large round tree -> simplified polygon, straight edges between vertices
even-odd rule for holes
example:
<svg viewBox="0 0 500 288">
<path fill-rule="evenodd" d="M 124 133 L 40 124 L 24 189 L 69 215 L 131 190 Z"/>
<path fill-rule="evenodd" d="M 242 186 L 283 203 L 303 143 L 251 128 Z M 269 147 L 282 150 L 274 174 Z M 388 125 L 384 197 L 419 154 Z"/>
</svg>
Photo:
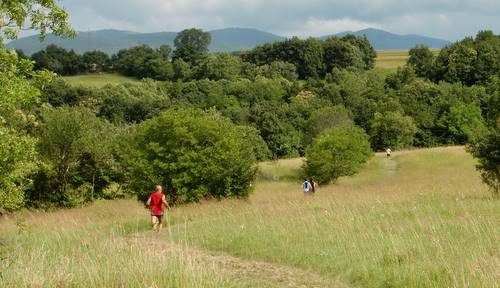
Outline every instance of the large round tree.
<svg viewBox="0 0 500 288">
<path fill-rule="evenodd" d="M 352 175 L 358 171 L 362 164 L 369 160 L 373 154 L 368 137 L 363 129 L 352 125 L 350 126 L 342 126 L 324 131 L 313 143 L 306 151 L 306 160 L 304 166 L 306 176 L 311 177 L 320 184 L 331 182 L 342 176 L 347 176 Z"/>
<path fill-rule="evenodd" d="M 169 111 L 165 112 L 159 116 L 141 123 L 133 134 L 126 157 L 128 164 L 131 186 L 138 193 L 140 201 L 146 199 L 155 184 L 161 184 L 165 186 L 171 200 L 178 203 L 195 201 L 202 198 L 243 197 L 247 196 L 251 190 L 251 183 L 255 180 L 256 170 L 256 161 L 251 143 L 245 139 L 243 132 L 229 120 L 213 112 L 204 112 L 200 110 L 190 109 L 189 110 Z"/>
</svg>

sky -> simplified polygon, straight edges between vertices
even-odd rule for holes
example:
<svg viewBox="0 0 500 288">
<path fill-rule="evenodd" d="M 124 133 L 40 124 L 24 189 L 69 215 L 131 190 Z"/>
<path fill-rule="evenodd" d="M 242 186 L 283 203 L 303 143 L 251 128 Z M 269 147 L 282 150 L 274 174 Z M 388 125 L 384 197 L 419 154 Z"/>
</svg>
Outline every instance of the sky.
<svg viewBox="0 0 500 288">
<path fill-rule="evenodd" d="M 344 31 L 355 31 L 371 27 L 399 34 L 416 34 L 450 40 L 459 40 L 466 36 L 475 35 L 477 31 L 486 29 L 493 30 L 497 35 L 500 31 L 500 0 L 350 0 L 346 1 L 336 0 L 290 0 L 286 1 L 270 0 L 60 0 L 60 4 L 70 13 L 70 23 L 79 31 L 106 29 L 113 29 L 143 32 L 176 31 L 194 27 L 209 30 L 232 27 L 253 28 L 285 36 L 296 36 L 303 37 L 328 35 Z"/>
</svg>

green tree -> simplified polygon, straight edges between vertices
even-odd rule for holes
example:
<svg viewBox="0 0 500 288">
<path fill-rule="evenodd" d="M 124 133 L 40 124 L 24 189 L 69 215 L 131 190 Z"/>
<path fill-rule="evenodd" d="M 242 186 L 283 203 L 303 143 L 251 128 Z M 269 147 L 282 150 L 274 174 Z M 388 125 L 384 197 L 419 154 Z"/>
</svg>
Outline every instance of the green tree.
<svg viewBox="0 0 500 288">
<path fill-rule="evenodd" d="M 159 116 L 141 123 L 133 134 L 130 149 L 124 154 L 127 160 L 132 188 L 137 192 L 140 200 L 146 200 L 153 184 L 162 184 L 167 187 L 168 193 L 173 201 L 180 203 L 194 201 L 209 197 L 246 197 L 249 193 L 256 174 L 256 162 L 251 143 L 248 143 L 239 129 L 227 119 L 213 112 L 203 112 L 199 110 L 180 110 L 165 112 Z"/>
<path fill-rule="evenodd" d="M 283 41 L 266 44 L 259 46 L 248 52 L 245 52 L 242 56 L 243 60 L 256 64 L 259 66 L 265 65 L 269 65 L 273 62 L 278 61 L 287 62 L 295 65 L 300 79 L 317 78 L 324 76 L 323 51 L 323 46 L 320 40 L 312 38 L 302 40 L 296 37 Z"/>
<path fill-rule="evenodd" d="M 368 39 L 365 35 L 363 36 L 356 36 L 353 34 L 348 34 L 344 36 L 343 35 L 342 40 L 345 41 L 358 48 L 361 53 L 364 64 L 364 69 L 367 70 L 374 68 L 375 64 L 376 56 L 376 52 L 374 48 L 370 43 Z"/>
<path fill-rule="evenodd" d="M 499 196 L 500 194 L 500 117 L 498 117 L 494 126 L 490 128 L 488 132 L 476 138 L 474 142 L 467 147 L 469 152 L 476 158 L 479 160 L 479 163 L 476 168 L 481 172 L 482 179 L 491 189 L 494 195 Z"/>
<path fill-rule="evenodd" d="M 268 78 L 277 78 L 281 77 L 290 81 L 296 81 L 298 78 L 297 70 L 294 64 L 289 63 L 281 61 L 275 61 L 268 65 L 267 64 L 259 67 L 260 69 L 259 74 Z"/>
<path fill-rule="evenodd" d="M 39 201 L 53 202 L 63 206 L 75 206 L 87 200 L 91 200 L 95 191 L 96 176 L 100 175 L 98 169 L 112 163 L 112 150 L 117 132 L 109 122 L 95 116 L 93 112 L 85 108 L 75 107 L 61 107 L 57 108 L 46 108 L 42 112 L 43 125 L 40 132 L 40 148 L 41 155 L 48 168 L 43 172 L 48 180 L 44 183 L 35 183 L 35 187 L 41 195 Z M 80 173 L 83 168 L 88 169 L 91 177 L 82 181 Z M 82 189 L 78 186 L 83 182 L 87 182 L 91 189 Z M 84 167 L 86 162 L 91 167 Z"/>
<path fill-rule="evenodd" d="M 82 56 L 82 60 L 84 65 L 87 72 L 101 72 L 106 71 L 109 69 L 110 63 L 110 57 L 105 53 L 101 51 L 93 50 L 95 51 L 89 51 L 85 52 Z"/>
<path fill-rule="evenodd" d="M 0 215 L 7 211 L 12 211 L 20 208 L 24 206 L 24 192 L 30 182 L 29 175 L 37 170 L 38 166 L 36 162 L 37 157 L 35 147 L 36 143 L 36 139 L 27 135 L 20 134 L 16 130 L 0 125 L 0 172 L 2 176 L 0 179 Z"/>
<path fill-rule="evenodd" d="M 412 146 L 417 129 L 411 117 L 405 116 L 398 112 L 387 112 L 382 114 L 377 112 L 374 116 L 371 126 L 370 132 L 372 147 L 377 150 L 388 148 L 395 149 L 407 148 Z"/>
<path fill-rule="evenodd" d="M 210 55 L 203 59 L 197 67 L 197 78 L 200 79 L 206 78 L 212 80 L 221 80 L 223 79 L 232 80 L 240 76 L 241 70 L 241 60 L 237 57 L 230 54 L 213 54 L 215 55 Z"/>
<path fill-rule="evenodd" d="M 350 68 L 359 69 L 364 69 L 365 65 L 362 54 L 358 47 L 355 46 L 348 42 L 336 37 L 332 37 L 324 41 L 323 45 L 324 47 L 324 60 L 326 72 L 331 72 L 333 68 L 342 69 Z"/>
<path fill-rule="evenodd" d="M 208 48 L 211 42 L 211 34 L 200 29 L 190 28 L 192 29 L 186 29 L 178 33 L 174 41 L 175 50 L 173 56 L 174 60 L 177 59 L 181 59 L 193 65 L 206 56 L 208 52 Z"/>
<path fill-rule="evenodd" d="M 36 117 L 30 112 L 39 100 L 40 93 L 39 89 L 51 80 L 52 74 L 45 72 L 34 72 L 31 61 L 24 59 L 19 59 L 14 51 L 8 51 L 0 47 L 0 155 L 0 172 L 2 176 L 0 180 L 0 212 L 16 210 L 24 206 L 24 198 L 25 192 L 31 182 L 29 176 L 38 169 L 38 162 L 35 148 L 38 140 L 29 134 L 38 123 Z"/>
<path fill-rule="evenodd" d="M 464 104 L 463 102 L 459 102 L 451 107 L 447 113 L 443 114 L 436 124 L 445 131 L 446 135 L 443 137 L 453 144 L 465 144 L 473 140 L 483 134 L 486 129 L 486 125 L 481 113 L 481 109 L 474 103 Z"/>
<path fill-rule="evenodd" d="M 287 114 L 288 110 L 288 106 L 268 101 L 263 101 L 251 108 L 250 120 L 260 132 L 260 134 L 273 154 L 273 158 L 288 157 L 294 157 L 299 156 L 299 152 L 301 149 L 301 136 L 299 132 L 292 124 Z"/>
<path fill-rule="evenodd" d="M 22 29 L 28 29 L 39 30 L 42 40 L 48 31 L 60 36 L 73 36 L 75 33 L 68 22 L 69 16 L 67 12 L 56 4 L 56 0 L 2 0 L 0 3 L 0 33 L 5 35 L 8 39 L 16 39 L 18 32 Z M 1 35 L 0 42 L 2 42 Z"/>
<path fill-rule="evenodd" d="M 321 184 L 328 183 L 336 180 L 342 176 L 347 176 L 355 174 L 365 162 L 369 160 L 373 154 L 366 134 L 361 128 L 354 126 L 344 126 L 324 131 L 313 143 L 306 151 L 306 159 L 304 165 L 304 171 L 307 177 L 311 177 Z"/>
<path fill-rule="evenodd" d="M 51 44 L 45 48 L 45 49 L 35 53 L 30 57 L 35 63 L 35 69 L 46 69 L 56 73 L 60 75 L 75 75 L 80 73 L 85 70 L 85 66 L 82 57 L 74 52 L 73 50 L 68 51 L 63 48 L 53 44 Z"/>
<path fill-rule="evenodd" d="M 268 160 L 272 158 L 272 154 L 268 147 L 266 143 L 261 137 L 258 130 L 256 128 L 249 126 L 238 126 L 237 129 L 242 133 L 244 140 L 250 143 L 253 148 L 253 152 L 255 156 L 258 161 Z"/>
<path fill-rule="evenodd" d="M 29 182 L 28 175 L 36 171 L 37 167 L 36 163 L 37 159 L 35 150 L 36 140 L 27 133 L 35 126 L 35 117 L 27 112 L 37 102 L 40 95 L 39 89 L 49 82 L 52 77 L 51 73 L 41 72 L 33 72 L 33 65 L 29 60 L 19 59 L 17 53 L 8 51 L 2 46 L 3 36 L 11 39 L 15 39 L 19 30 L 26 28 L 26 22 L 29 28 L 40 30 L 41 39 L 45 36 L 46 31 L 51 30 L 57 35 L 69 35 L 73 32 L 67 21 L 68 17 L 67 13 L 56 5 L 54 1 L 27 0 L 21 1 L 6 0 L 0 2 L 0 134 L 1 138 L 0 147 L 0 172 L 2 176 L 0 180 L 0 213 L 5 210 L 14 210 L 20 208 L 24 205 L 24 193 Z"/>
<path fill-rule="evenodd" d="M 143 45 L 120 50 L 117 54 L 113 55 L 112 60 L 115 69 L 122 74 L 135 77 L 140 79 L 143 78 L 150 78 L 158 80 L 166 80 L 171 78 L 174 73 L 174 69 L 169 61 L 164 59 L 165 55 L 164 56 L 165 51 L 154 49 L 146 45 Z"/>
<path fill-rule="evenodd" d="M 409 50 L 409 58 L 407 62 L 408 65 L 412 66 L 417 76 L 427 78 L 431 78 L 431 75 L 433 67 L 434 56 L 431 50 L 427 46 L 423 45 L 419 45 Z"/>
<path fill-rule="evenodd" d="M 460 82 L 469 86 L 478 83 L 486 84 L 492 76 L 500 76 L 500 36 L 494 34 L 490 31 L 479 31 L 475 39 L 468 37 L 449 46 L 442 49 L 436 58 L 433 66 L 432 80 L 436 82 L 445 81 L 453 83 Z"/>
<path fill-rule="evenodd" d="M 170 105 L 170 99 L 163 93 L 161 84 L 150 79 L 146 79 L 138 83 L 128 83 L 112 86 L 107 86 L 102 88 L 96 92 L 94 97 L 99 100 L 100 103 L 97 109 L 97 115 L 106 119 L 111 122 L 116 124 L 133 123 L 137 123 L 157 115 L 163 110 L 167 109 Z"/>
<path fill-rule="evenodd" d="M 175 59 L 173 62 L 173 80 L 180 81 L 187 81 L 192 80 L 193 76 L 193 69 L 190 63 L 183 61 L 185 60 L 179 59 Z"/>
<path fill-rule="evenodd" d="M 354 125 L 351 114 L 347 109 L 342 106 L 334 106 L 332 107 L 326 107 L 313 111 L 311 115 L 306 124 L 306 129 L 304 133 L 304 146 L 307 146 L 311 144 L 317 136 L 319 136 L 323 131 L 342 126 L 349 126 Z"/>
</svg>

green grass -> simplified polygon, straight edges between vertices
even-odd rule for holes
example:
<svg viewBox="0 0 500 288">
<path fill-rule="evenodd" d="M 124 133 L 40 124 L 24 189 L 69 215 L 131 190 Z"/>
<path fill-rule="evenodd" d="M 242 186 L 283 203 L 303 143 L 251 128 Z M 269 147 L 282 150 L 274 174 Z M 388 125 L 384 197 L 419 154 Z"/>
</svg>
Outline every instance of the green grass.
<svg viewBox="0 0 500 288">
<path fill-rule="evenodd" d="M 102 73 L 104 74 L 90 74 L 74 76 L 66 76 L 62 78 L 72 85 L 79 86 L 83 86 L 102 87 L 108 84 L 119 84 L 127 82 L 137 82 L 138 80 L 134 78 L 129 77 L 117 74 Z"/>
<path fill-rule="evenodd" d="M 460 147 L 396 151 L 390 159 L 379 153 L 356 176 L 341 178 L 336 184 L 320 187 L 314 197 L 304 197 L 300 188 L 300 159 L 294 159 L 263 163 L 254 194 L 247 200 L 206 201 L 173 209 L 169 214 L 169 226 L 157 236 L 148 231 L 147 212 L 134 200 L 100 202 L 90 207 L 49 213 L 23 212 L 0 220 L 0 287 L 82 287 L 348 287 L 497 287 L 500 282 L 500 253 L 498 244 L 500 240 L 500 201 L 492 198 L 474 168 L 475 161 Z"/>
</svg>

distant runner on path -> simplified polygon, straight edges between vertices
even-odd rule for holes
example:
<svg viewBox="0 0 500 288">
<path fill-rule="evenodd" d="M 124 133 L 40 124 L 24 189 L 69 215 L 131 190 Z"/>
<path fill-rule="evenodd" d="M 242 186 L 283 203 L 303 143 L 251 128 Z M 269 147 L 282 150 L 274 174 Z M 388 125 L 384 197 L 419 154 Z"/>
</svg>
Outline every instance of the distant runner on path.
<svg viewBox="0 0 500 288">
<path fill-rule="evenodd" d="M 165 205 L 168 209 L 168 204 L 165 199 L 165 195 L 162 192 L 162 185 L 156 185 L 155 190 L 150 196 L 146 203 L 150 207 L 151 213 L 151 222 L 153 231 L 158 232 L 162 229 L 164 211 Z"/>
<path fill-rule="evenodd" d="M 388 148 L 387 147 L 386 152 L 387 157 L 390 157 L 392 152 L 390 148 Z"/>
</svg>

